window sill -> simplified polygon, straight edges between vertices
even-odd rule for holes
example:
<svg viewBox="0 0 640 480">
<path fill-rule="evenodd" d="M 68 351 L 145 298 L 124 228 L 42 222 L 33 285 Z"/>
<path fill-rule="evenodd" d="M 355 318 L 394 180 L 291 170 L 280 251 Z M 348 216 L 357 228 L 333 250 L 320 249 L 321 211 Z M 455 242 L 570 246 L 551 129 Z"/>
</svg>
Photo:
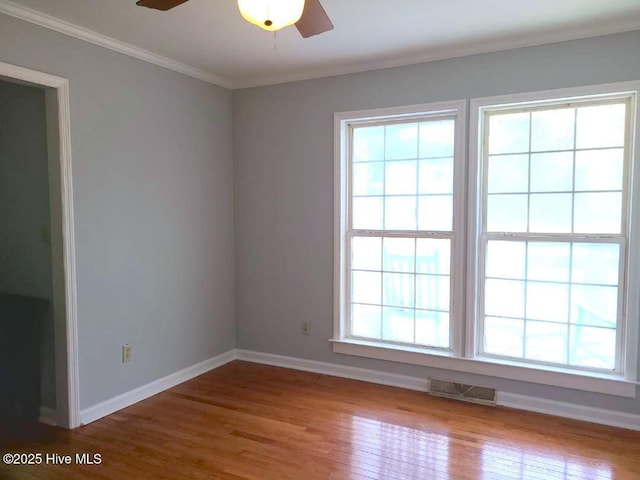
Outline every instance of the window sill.
<svg viewBox="0 0 640 480">
<path fill-rule="evenodd" d="M 560 368 L 551 368 L 486 358 L 467 358 L 457 357 L 448 352 L 426 351 L 418 348 L 384 345 L 365 341 L 346 339 L 333 339 L 333 351 L 337 353 L 443 369 L 529 382 L 534 383 L 631 398 L 636 398 L 637 384 L 620 376 L 568 370 Z"/>
</svg>

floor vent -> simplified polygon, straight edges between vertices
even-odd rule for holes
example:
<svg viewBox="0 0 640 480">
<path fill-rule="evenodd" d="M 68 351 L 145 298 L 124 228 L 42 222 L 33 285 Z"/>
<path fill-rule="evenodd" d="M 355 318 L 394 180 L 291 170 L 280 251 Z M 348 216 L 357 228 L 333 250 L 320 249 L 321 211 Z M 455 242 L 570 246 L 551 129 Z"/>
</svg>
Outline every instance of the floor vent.
<svg viewBox="0 0 640 480">
<path fill-rule="evenodd" d="M 496 390 L 492 388 L 463 384 L 445 380 L 431 379 L 430 384 L 429 394 L 436 396 L 459 400 L 486 405 L 496 406 Z"/>
</svg>

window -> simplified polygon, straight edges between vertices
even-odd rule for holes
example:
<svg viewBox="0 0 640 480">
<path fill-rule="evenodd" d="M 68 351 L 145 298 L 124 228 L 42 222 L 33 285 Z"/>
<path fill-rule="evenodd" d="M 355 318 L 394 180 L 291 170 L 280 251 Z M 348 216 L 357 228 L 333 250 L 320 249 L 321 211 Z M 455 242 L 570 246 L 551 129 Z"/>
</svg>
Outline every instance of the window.
<svg viewBox="0 0 640 480">
<path fill-rule="evenodd" d="M 481 341 L 478 346 L 479 354 L 603 371 L 620 371 L 621 336 L 628 224 L 628 178 L 630 151 L 626 136 L 630 105 L 629 96 L 536 106 L 507 106 L 484 110 L 482 164 L 483 179 L 482 220 L 479 254 L 483 260 L 479 328 Z"/>
<path fill-rule="evenodd" d="M 460 282 L 462 276 L 452 257 L 452 251 L 464 236 L 455 229 L 454 204 L 462 205 L 462 200 L 454 190 L 456 177 L 460 175 L 462 123 L 460 116 L 465 104 L 441 105 L 427 109 L 350 121 L 346 126 L 345 198 L 347 207 L 343 240 L 345 253 L 344 276 L 344 333 L 347 338 L 449 351 L 454 349 L 451 320 L 453 293 L 456 279 Z"/>
<path fill-rule="evenodd" d="M 334 351 L 349 354 L 635 397 L 638 327 L 637 291 L 640 287 L 638 269 L 629 266 L 640 258 L 636 237 L 640 216 L 634 192 L 640 190 L 640 176 L 633 174 L 633 157 L 638 156 L 636 114 L 638 82 L 471 100 L 470 151 L 466 156 L 465 101 L 336 114 L 336 231 Z"/>
</svg>

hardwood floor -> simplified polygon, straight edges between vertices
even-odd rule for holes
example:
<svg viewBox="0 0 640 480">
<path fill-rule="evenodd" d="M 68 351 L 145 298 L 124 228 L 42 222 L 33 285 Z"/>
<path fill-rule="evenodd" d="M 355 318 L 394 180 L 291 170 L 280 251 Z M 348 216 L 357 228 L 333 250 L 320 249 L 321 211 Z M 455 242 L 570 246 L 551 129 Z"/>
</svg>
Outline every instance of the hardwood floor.
<svg viewBox="0 0 640 480">
<path fill-rule="evenodd" d="M 430 397 L 423 393 L 321 375 L 240 362 L 234 362 L 72 432 L 56 429 L 49 430 L 50 437 L 37 443 L 0 447 L 2 451 L 68 455 L 101 454 L 100 465 L 64 465 L 0 466 L 0 479 L 47 479 L 283 479 L 300 480 L 323 479 L 426 479 L 603 480 L 640 478 L 640 433 L 502 408 L 485 407 Z"/>
</svg>

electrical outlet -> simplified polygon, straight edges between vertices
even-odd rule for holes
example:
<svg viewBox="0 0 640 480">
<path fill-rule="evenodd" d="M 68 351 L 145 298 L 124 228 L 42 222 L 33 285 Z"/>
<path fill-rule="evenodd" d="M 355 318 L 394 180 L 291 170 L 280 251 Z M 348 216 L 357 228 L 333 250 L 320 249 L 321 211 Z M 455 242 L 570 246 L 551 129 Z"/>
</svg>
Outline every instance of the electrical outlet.
<svg viewBox="0 0 640 480">
<path fill-rule="evenodd" d="M 309 335 L 310 333 L 310 327 L 309 323 L 305 322 L 304 321 L 301 325 L 301 333 L 304 335 Z"/>
<path fill-rule="evenodd" d="M 122 362 L 125 363 L 130 362 L 132 359 L 132 350 L 130 345 L 123 345 L 122 350 Z"/>
</svg>

